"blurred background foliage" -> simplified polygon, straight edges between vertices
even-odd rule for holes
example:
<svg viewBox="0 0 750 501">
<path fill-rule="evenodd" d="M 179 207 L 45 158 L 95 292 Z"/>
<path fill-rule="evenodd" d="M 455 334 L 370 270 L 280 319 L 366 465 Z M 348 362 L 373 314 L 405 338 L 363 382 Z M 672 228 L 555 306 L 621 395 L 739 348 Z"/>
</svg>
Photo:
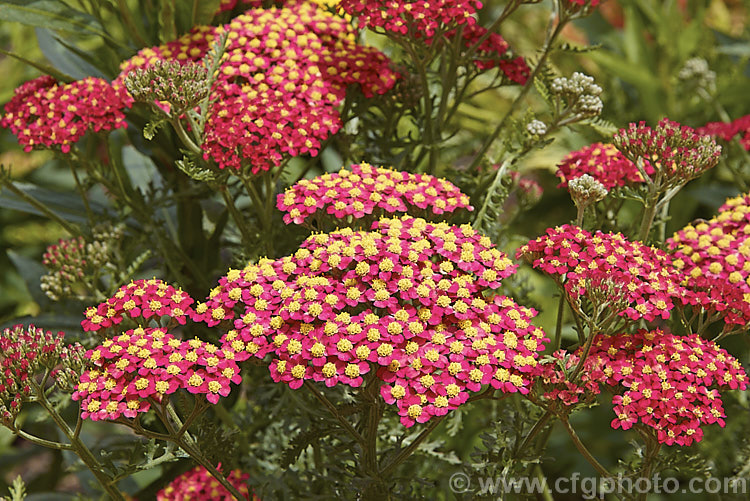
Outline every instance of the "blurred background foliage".
<svg viewBox="0 0 750 501">
<path fill-rule="evenodd" d="M 579 70 L 592 75 L 604 90 L 602 118 L 618 128 L 642 119 L 652 125 L 665 116 L 689 126 L 750 114 L 748 87 L 750 75 L 750 5 L 744 0 L 606 0 L 592 15 L 569 26 L 563 36 L 570 50 L 558 52 L 550 62 L 554 71 L 563 76 Z M 140 13 L 136 20 L 117 17 L 113 0 L 94 2 L 37 0 L 0 3 L 35 7 L 34 15 L 0 6 L 0 103 L 8 102 L 16 86 L 40 74 L 39 68 L 49 68 L 73 79 L 91 75 L 111 78 L 118 72 L 117 63 L 145 45 L 154 45 L 184 32 L 195 22 L 206 22 L 202 12 L 165 16 L 172 1 L 126 0 L 131 12 Z M 250 368 L 258 385 L 235 409 L 239 436 L 213 437 L 219 447 L 239 447 L 243 466 L 260 487 L 281 496 L 295 492 L 295 485 L 336 479 L 336 471 L 317 472 L 307 467 L 313 455 L 302 431 L 315 429 L 317 420 L 307 394 L 299 394 L 271 382 L 264 367 Z M 66 320 L 49 317 L 46 299 L 38 287 L 38 263 L 46 246 L 67 235 L 61 227 L 38 215 L 13 210 L 12 199 L 0 193 L 0 328 L 31 316 L 39 326 L 66 324 L 75 332 L 77 311 L 67 312 Z M 425 480 L 424 490 L 412 494 L 435 497 L 434 482 L 444 482 L 463 462 L 486 464 L 503 457 L 510 422 L 528 426 L 536 417 L 521 399 L 510 398 L 512 406 L 483 401 L 470 408 L 456 411 L 434 434 L 424 453 L 431 461 L 412 460 L 404 475 Z M 569 152 L 596 141 L 607 141 L 606 130 L 576 125 L 557 134 L 554 143 L 522 160 L 518 170 L 542 184 L 545 193 L 538 205 L 503 228 L 506 253 L 550 227 L 574 220 L 575 210 L 566 191 L 556 188 L 555 165 Z M 21 472 L 33 493 L 85 490 L 86 475 L 71 475 L 67 468 L 73 460 L 60 453 L 31 447 L 0 427 L 0 493 Z M 690 462 L 695 472 L 727 478 L 750 465 L 750 414 L 745 393 L 726 396 L 727 428 L 707 427 L 705 440 L 690 450 L 700 456 Z M 517 89 L 504 87 L 478 95 L 459 108 L 458 133 L 440 157 L 458 170 L 497 123 Z M 709 218 L 726 197 L 740 192 L 735 178 L 726 161 L 689 186 L 674 200 L 667 235 L 697 217 Z M 46 152 L 23 153 L 8 130 L 0 130 L 0 163 L 9 167 L 15 180 L 32 183 L 54 192 L 71 192 L 74 183 L 69 171 Z M 603 427 L 611 418 L 611 408 L 605 400 L 600 407 L 575 417 L 582 439 L 606 467 L 616 466 L 618 458 L 637 461 L 639 450 L 627 447 L 629 433 Z M 531 59 L 543 40 L 550 7 L 544 2 L 520 8 L 503 26 L 502 35 L 519 54 Z M 579 471 L 591 475 L 594 471 L 573 451 L 566 434 L 553 431 L 543 468 L 549 479 Z M 557 300 L 552 282 L 523 269 L 519 279 L 529 294 L 526 302 L 540 309 L 539 321 L 549 333 L 554 327 Z M 694 57 L 704 58 L 716 75 L 715 92 L 703 97 L 677 79 L 680 69 Z M 179 463 L 132 476 L 131 481 L 147 500 L 157 487 L 187 467 Z M 99 11 L 79 17 L 82 30 L 74 34 L 61 29 L 55 16 L 44 17 L 44 11 L 65 16 L 99 4 Z M 324 151 L 308 175 L 339 169 L 340 156 L 334 147 Z M 91 440 L 100 446 L 119 440 L 111 427 L 90 427 Z M 725 346 L 749 367 L 747 338 L 733 338 Z M 504 6 L 501 0 L 488 0 L 480 15 L 482 24 L 488 26 Z M 543 109 L 541 98 L 532 93 L 528 100 L 532 109 Z M 743 157 L 736 145 L 728 145 L 725 154 Z M 446 482 L 437 498 L 453 499 Z M 442 461 L 445 474 L 436 479 L 435 461 Z M 367 42 L 381 46 L 386 42 L 367 34 Z M 555 499 L 580 499 L 579 494 Z M 232 395 L 228 408 L 239 397 Z M 33 423 L 34 414 L 24 417 Z"/>
</svg>

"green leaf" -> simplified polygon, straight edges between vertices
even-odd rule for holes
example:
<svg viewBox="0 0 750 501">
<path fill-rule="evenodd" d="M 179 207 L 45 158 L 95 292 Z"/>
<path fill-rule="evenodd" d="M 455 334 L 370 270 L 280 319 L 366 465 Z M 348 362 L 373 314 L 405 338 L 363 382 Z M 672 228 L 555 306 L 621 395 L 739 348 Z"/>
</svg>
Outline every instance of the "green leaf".
<svg viewBox="0 0 750 501">
<path fill-rule="evenodd" d="M 11 57 L 37 69 L 42 72 L 55 78 L 56 80 L 68 83 L 76 79 L 60 71 L 49 65 L 34 62 L 16 53 L 0 48 L 0 54 L 2 54 Z"/>
<path fill-rule="evenodd" d="M 18 188 L 46 206 L 55 214 L 64 220 L 74 223 L 88 223 L 85 207 L 79 196 L 72 193 L 57 192 L 26 183 L 14 183 Z M 9 190 L 3 188 L 0 192 L 0 207 L 19 211 L 31 214 L 43 216 L 43 212 L 17 196 Z M 105 214 L 108 206 L 94 201 L 90 201 L 91 210 L 96 214 Z"/>
<path fill-rule="evenodd" d="M 221 0 L 193 0 L 191 19 L 191 26 L 202 25 L 208 25 L 212 21 L 214 13 L 217 12 L 221 4 Z"/>
<path fill-rule="evenodd" d="M 53 32 L 48 29 L 42 28 L 36 28 L 35 30 L 39 47 L 46 58 L 49 61 L 58 69 L 76 79 L 82 79 L 91 76 L 102 78 L 106 78 L 106 76 L 94 66 L 64 45 L 61 40 L 54 36 Z"/>
<path fill-rule="evenodd" d="M 95 18 L 85 13 L 71 8 L 59 0 L 1 0 L 0 5 L 0 20 L 19 23 L 31 26 L 64 31 L 73 33 L 98 36 L 114 42 Z"/>
<path fill-rule="evenodd" d="M 144 138 L 150 141 L 155 137 L 157 130 L 166 124 L 167 122 L 165 119 L 162 118 L 150 121 L 144 126 L 143 133 Z"/>
<path fill-rule="evenodd" d="M 23 279 L 33 300 L 43 309 L 48 305 L 50 301 L 41 289 L 41 277 L 47 273 L 46 268 L 36 261 L 20 254 L 12 250 L 7 250 L 8 257 L 16 268 L 19 274 Z"/>
<path fill-rule="evenodd" d="M 621 57 L 609 51 L 600 50 L 592 53 L 589 56 L 592 60 L 621 79 L 638 87 L 645 88 L 659 86 L 659 80 L 649 70 L 642 66 L 635 65 Z"/>
<path fill-rule="evenodd" d="M 174 0 L 162 0 L 159 15 L 159 25 L 160 29 L 159 34 L 161 42 L 166 42 L 174 40 L 177 38 L 177 32 L 175 14 L 176 16 L 176 6 Z"/>
</svg>

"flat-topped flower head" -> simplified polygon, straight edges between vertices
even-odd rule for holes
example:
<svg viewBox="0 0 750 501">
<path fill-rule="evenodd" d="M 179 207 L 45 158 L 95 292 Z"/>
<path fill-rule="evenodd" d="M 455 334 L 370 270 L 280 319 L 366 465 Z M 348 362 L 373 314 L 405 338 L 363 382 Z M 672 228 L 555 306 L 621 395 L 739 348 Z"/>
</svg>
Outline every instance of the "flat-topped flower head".
<svg viewBox="0 0 750 501">
<path fill-rule="evenodd" d="M 40 148 L 55 148 L 67 154 L 73 144 L 79 141 L 87 131 L 106 131 L 127 127 L 123 111 L 131 106 L 132 100 L 122 85 L 91 77 L 70 83 L 62 83 L 49 76 L 41 76 L 25 83 L 15 90 L 14 96 L 5 106 L 5 112 L 0 119 L 0 126 L 11 129 L 26 152 Z"/>
<path fill-rule="evenodd" d="M 594 143 L 590 145 L 568 154 L 558 165 L 557 176 L 562 180 L 558 187 L 568 187 L 570 181 L 587 174 L 603 185 L 607 190 L 628 185 L 637 185 L 645 181 L 632 161 L 628 160 L 613 144 Z M 645 172 L 650 175 L 655 172 L 649 161 L 644 161 Z"/>
<path fill-rule="evenodd" d="M 678 336 L 661 331 L 640 331 L 633 335 L 597 336 L 589 356 L 599 363 L 604 375 L 601 381 L 612 388 L 616 394 L 613 399 L 615 417 L 611 427 L 627 430 L 639 422 L 656 430 L 658 441 L 667 445 L 687 446 L 702 439 L 703 434 L 702 425 L 717 423 L 723 427 L 725 415 L 719 388 L 746 390 L 747 375 L 739 362 L 719 346 L 696 335 Z"/>
<path fill-rule="evenodd" d="M 157 501 L 191 501 L 195 500 L 208 501 L 235 501 L 233 495 L 201 466 L 197 466 L 175 478 L 163 489 L 158 492 L 156 496 Z M 248 484 L 249 474 L 237 469 L 229 472 L 226 477 L 230 484 L 236 488 L 247 500 L 258 501 L 258 497 L 251 493 Z M 217 467 L 221 472 L 221 463 Z"/>
<path fill-rule="evenodd" d="M 654 128 L 646 126 L 644 122 L 629 124 L 628 129 L 621 129 L 614 135 L 613 142 L 620 152 L 633 163 L 642 160 L 649 160 L 655 169 L 654 177 L 662 177 L 665 184 L 685 182 L 697 177 L 718 163 L 722 148 L 709 136 L 702 135 L 691 128 L 665 118 Z"/>
<path fill-rule="evenodd" d="M 36 386 L 32 381 L 38 382 L 46 372 L 59 389 L 68 390 L 67 380 L 80 374 L 83 364 L 83 348 L 78 344 L 64 344 L 62 332 L 54 333 L 32 326 L 17 325 L 0 331 L 0 421 L 11 427 L 24 402 L 34 399 Z M 44 390 L 50 391 L 49 387 Z"/>
<path fill-rule="evenodd" d="M 198 26 L 177 40 L 158 47 L 146 48 L 121 65 L 121 78 L 138 69 L 146 69 L 160 61 L 176 61 L 181 64 L 197 63 L 207 54 L 212 43 L 226 33 L 227 45 L 211 93 L 212 104 L 205 127 L 205 139 L 201 146 L 205 159 L 214 161 L 220 168 L 240 169 L 248 166 L 256 173 L 279 164 L 285 156 L 316 155 L 323 140 L 342 126 L 337 109 L 350 85 L 356 84 L 366 97 L 386 93 L 400 76 L 390 68 L 390 61 L 378 50 L 356 44 L 353 28 L 343 19 L 312 3 L 296 2 L 280 7 L 251 9 L 222 27 Z"/>
<path fill-rule="evenodd" d="M 221 348 L 196 338 L 185 342 L 167 333 L 165 329 L 139 327 L 124 332 L 104 342 L 94 349 L 86 352 L 85 356 L 90 362 L 92 368 L 83 373 L 72 398 L 79 401 L 82 409 L 82 417 L 94 420 L 114 420 L 120 417 L 133 418 L 139 413 L 146 412 L 150 409 L 151 401 L 161 402 L 164 397 L 182 389 L 194 394 L 204 395 L 209 402 L 216 404 L 220 398 L 230 393 L 230 383 L 239 383 L 241 379 L 234 352 L 229 348 Z"/>
<path fill-rule="evenodd" d="M 673 250 L 675 267 L 682 274 L 684 285 L 694 293 L 690 299 L 690 303 L 711 313 L 720 315 L 726 324 L 744 326 L 750 322 L 750 196 L 743 195 L 729 199 L 720 208 L 718 214 L 709 220 L 690 224 L 675 233 L 667 242 L 669 248 Z"/>
<path fill-rule="evenodd" d="M 368 227 L 367 221 L 396 212 L 407 212 L 413 215 L 442 215 L 462 208 L 473 210 L 466 195 L 450 182 L 430 175 L 408 173 L 362 163 L 352 165 L 349 169 L 343 168 L 337 173 L 327 174 L 310 179 L 303 179 L 277 196 L 277 206 L 284 214 L 284 223 L 304 224 L 314 217 L 318 223 L 315 228 L 321 229 L 324 217 L 328 216 L 336 226 L 346 225 L 347 218 L 362 219 Z"/>
<path fill-rule="evenodd" d="M 567 293 L 574 302 L 582 298 L 608 294 L 613 297 L 605 298 L 621 306 L 618 314 L 632 320 L 643 319 L 651 321 L 657 318 L 669 319 L 670 311 L 678 304 L 682 304 L 687 292 L 680 284 L 681 277 L 675 273 L 670 256 L 663 251 L 635 241 L 631 242 L 619 233 L 591 233 L 573 225 L 565 225 L 548 229 L 546 234 L 518 248 L 516 258 L 522 257 L 536 269 L 552 276 L 563 284 Z"/>
<path fill-rule="evenodd" d="M 402 423 L 408 426 L 448 412 L 467 400 L 469 394 L 489 385 L 507 392 L 527 392 L 532 381 L 529 375 L 546 340 L 544 332 L 530 323 L 536 312 L 490 292 L 516 269 L 509 259 L 492 245 L 488 237 L 479 234 L 468 225 L 456 226 L 407 217 L 378 220 L 370 232 L 344 229 L 327 234 L 315 234 L 308 238 L 294 255 L 275 260 L 262 260 L 241 270 L 230 270 L 197 311 L 210 326 L 222 323 L 230 328 L 221 341 L 237 353 L 237 359 L 270 356 L 271 378 L 297 389 L 308 379 L 332 386 L 340 383 L 358 388 L 370 373 L 385 382 L 380 391 L 387 403 L 397 404 Z"/>
<path fill-rule="evenodd" d="M 151 319 L 159 321 L 164 315 L 181 324 L 185 324 L 186 320 L 194 314 L 192 306 L 194 300 L 186 293 L 157 279 L 141 279 L 122 286 L 111 298 L 95 307 L 89 307 L 85 312 L 85 319 L 80 323 L 85 331 L 97 331 L 120 324 L 125 318 L 140 319 L 146 322 Z"/>
</svg>

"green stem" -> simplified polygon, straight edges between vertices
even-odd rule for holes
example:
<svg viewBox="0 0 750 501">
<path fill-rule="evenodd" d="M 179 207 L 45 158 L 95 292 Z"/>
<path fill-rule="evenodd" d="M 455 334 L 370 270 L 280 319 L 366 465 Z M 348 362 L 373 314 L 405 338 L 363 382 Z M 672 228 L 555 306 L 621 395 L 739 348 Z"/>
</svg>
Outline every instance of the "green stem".
<svg viewBox="0 0 750 501">
<path fill-rule="evenodd" d="M 223 185 L 219 190 L 231 215 L 241 234 L 244 248 L 248 249 L 252 240 L 251 236 L 247 227 L 246 228 L 245 220 L 236 205 L 227 186 Z"/>
<path fill-rule="evenodd" d="M 613 477 L 611 473 L 593 456 L 580 439 L 575 431 L 568 421 L 567 417 L 563 418 L 561 417 L 560 419 L 571 438 L 575 446 L 583 456 L 594 468 L 602 477 L 609 478 Z"/>
<path fill-rule="evenodd" d="M 534 81 L 545 64 L 552 50 L 552 44 L 559 35 L 564 27 L 568 23 L 568 18 L 561 18 L 553 30 L 549 29 L 555 21 L 551 18 L 547 36 L 544 44 L 542 54 L 537 64 L 519 93 L 513 101 L 501 120 L 479 150 L 467 170 L 471 172 L 477 167 L 490 147 L 499 136 L 511 116 L 516 110 L 526 95 L 532 89 Z"/>
<path fill-rule="evenodd" d="M 27 441 L 31 442 L 44 447 L 59 450 L 73 450 L 73 446 L 69 444 L 62 443 L 41 438 L 26 432 L 21 429 L 15 429 L 17 430 L 12 430 L 15 434 Z"/>
<path fill-rule="evenodd" d="M 394 459 L 382 470 L 381 474 L 386 477 L 397 467 L 406 460 L 443 420 L 446 416 L 440 416 L 438 417 L 433 417 L 423 431 L 406 448 L 402 449 Z"/>
<path fill-rule="evenodd" d="M 80 230 L 63 219 L 56 214 L 44 204 L 25 192 L 19 188 L 11 181 L 9 177 L 0 174 L 0 187 L 5 186 L 13 193 L 27 203 L 37 209 L 49 218 L 55 221 L 67 231 L 71 235 L 80 235 Z"/>
<path fill-rule="evenodd" d="M 322 403 L 344 428 L 358 443 L 364 447 L 366 446 L 366 441 L 362 435 L 340 414 L 332 402 L 325 397 L 313 384 L 306 380 L 303 385 L 311 392 L 316 399 Z"/>
<path fill-rule="evenodd" d="M 558 310 L 557 315 L 555 332 L 553 346 L 553 352 L 559 350 L 561 346 L 562 329 L 563 317 L 565 302 L 565 292 L 561 291 L 560 299 L 558 305 Z"/>
<path fill-rule="evenodd" d="M 124 501 L 124 497 L 117 487 L 113 483 L 111 478 L 105 474 L 102 466 L 93 454 L 74 432 L 46 398 L 43 388 L 37 385 L 33 380 L 29 380 L 37 395 L 38 402 L 52 418 L 70 442 L 70 447 L 93 474 L 110 497 L 116 501 Z"/>
</svg>

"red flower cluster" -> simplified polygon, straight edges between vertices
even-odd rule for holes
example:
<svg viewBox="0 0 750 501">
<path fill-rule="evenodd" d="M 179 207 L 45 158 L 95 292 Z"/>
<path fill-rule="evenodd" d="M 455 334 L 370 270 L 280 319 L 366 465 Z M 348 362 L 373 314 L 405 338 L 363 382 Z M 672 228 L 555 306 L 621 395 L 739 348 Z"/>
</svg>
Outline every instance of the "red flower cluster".
<svg viewBox="0 0 750 501">
<path fill-rule="evenodd" d="M 477 24 L 475 16 L 483 4 L 478 0 L 435 0 L 414 2 L 409 1 L 365 0 L 341 0 L 338 5 L 347 13 L 358 18 L 359 26 L 373 29 L 380 28 L 390 33 L 424 39 L 427 44 L 432 44 L 437 36 L 450 40 L 455 37 L 460 26 L 465 46 L 472 49 L 477 43 L 475 63 L 479 69 L 485 70 L 499 66 L 503 72 L 511 81 L 524 85 L 531 71 L 522 56 L 511 59 L 508 43 L 499 34 L 491 33 L 487 36 L 487 29 Z"/>
<path fill-rule="evenodd" d="M 307 380 L 320 381 L 329 386 L 341 383 L 358 388 L 368 373 L 368 384 L 381 384 L 381 393 L 387 402 L 397 404 L 403 425 L 409 426 L 446 413 L 468 399 L 468 392 L 487 384 L 506 392 L 529 392 L 530 374 L 545 340 L 544 331 L 529 324 L 536 312 L 518 305 L 506 297 L 486 295 L 516 269 L 509 259 L 468 225 L 458 227 L 405 216 L 399 219 L 380 219 L 370 232 L 346 230 L 310 236 L 294 255 L 275 260 L 263 260 L 242 270 L 230 270 L 206 302 L 195 309 L 210 326 L 231 319 L 234 327 L 222 339 L 242 358 L 253 356 L 261 358 L 270 353 L 272 378 L 298 388 Z"/>
<path fill-rule="evenodd" d="M 138 327 L 106 340 L 94 350 L 85 353 L 94 368 L 83 373 L 72 399 L 81 401 L 82 417 L 94 420 L 116 419 L 122 416 L 133 418 L 140 412 L 148 412 L 152 402 L 161 402 L 164 396 L 182 389 L 194 394 L 204 394 L 209 402 L 217 403 L 220 397 L 230 393 L 230 382 L 237 384 L 241 379 L 234 352 L 227 348 L 219 348 L 196 338 L 188 341 L 179 340 L 163 329 Z"/>
<path fill-rule="evenodd" d="M 157 279 L 137 280 L 120 288 L 111 298 L 95 307 L 88 308 L 85 313 L 86 318 L 81 322 L 84 331 L 96 331 L 117 325 L 126 317 L 147 319 L 154 317 L 157 321 L 163 316 L 168 316 L 181 324 L 185 324 L 186 320 L 193 315 L 192 304 L 194 300 L 186 293 Z"/>
<path fill-rule="evenodd" d="M 667 180 L 678 179 L 687 180 L 695 178 L 718 163 L 721 152 L 721 148 L 708 136 L 697 133 L 694 129 L 664 118 L 653 128 L 646 126 L 645 122 L 631 123 L 627 129 L 621 129 L 614 135 L 613 142 L 626 158 L 634 162 L 639 158 L 649 160 L 655 168 L 662 173 Z"/>
<path fill-rule="evenodd" d="M 724 122 L 708 122 L 705 126 L 697 128 L 696 132 L 729 142 L 736 136 L 740 136 L 739 141 L 743 148 L 750 151 L 750 115 L 746 115 L 728 123 Z"/>
<path fill-rule="evenodd" d="M 568 154 L 558 165 L 557 176 L 562 180 L 558 187 L 567 187 L 569 181 L 588 174 L 600 183 L 608 190 L 617 187 L 645 182 L 634 163 L 629 160 L 612 144 L 594 143 L 590 145 Z M 654 173 L 654 169 L 649 162 L 645 160 L 644 165 L 645 172 L 650 175 Z"/>
<path fill-rule="evenodd" d="M 234 501 L 234 498 L 229 491 L 210 475 L 204 467 L 198 466 L 177 477 L 166 487 L 157 493 L 156 501 Z M 232 470 L 226 478 L 247 500 L 258 501 L 258 497 L 250 493 L 247 483 L 249 475 L 239 470 Z"/>
<path fill-rule="evenodd" d="M 698 305 L 712 314 L 719 313 L 726 324 L 747 325 L 750 321 L 750 195 L 742 195 L 728 200 L 719 210 L 718 215 L 708 221 L 688 225 L 674 234 L 667 242 L 670 249 L 674 250 L 674 265 L 683 273 L 685 286 L 693 291 L 690 304 Z"/>
<path fill-rule="evenodd" d="M 25 83 L 16 89 L 13 98 L 5 106 L 5 113 L 0 120 L 0 126 L 10 129 L 27 153 L 35 148 L 48 148 L 59 147 L 63 153 L 67 153 L 73 144 L 79 141 L 87 131 L 107 131 L 127 126 L 123 110 L 131 106 L 132 100 L 122 85 L 112 85 L 104 80 L 92 77 L 66 84 L 57 82 L 52 76 L 42 76 Z"/>
<path fill-rule="evenodd" d="M 210 44 L 224 32 L 228 32 L 228 44 L 212 92 L 213 105 L 205 127 L 204 158 L 214 160 L 219 167 L 239 169 L 249 163 L 254 173 L 280 163 L 284 155 L 317 154 L 321 141 L 338 130 L 341 124 L 336 107 L 342 101 L 348 85 L 358 83 L 366 96 L 384 93 L 394 85 L 399 75 L 390 68 L 388 59 L 380 51 L 355 44 L 354 30 L 343 19 L 307 2 L 299 2 L 280 8 L 252 9 L 221 27 L 199 26 L 179 39 L 159 47 L 143 49 L 135 56 L 121 65 L 123 76 L 137 68 L 145 68 L 156 60 L 199 61 L 207 54 Z"/>
<path fill-rule="evenodd" d="M 598 231 L 593 234 L 573 225 L 564 225 L 559 227 L 547 229 L 547 234 L 531 241 L 518 249 L 516 256 L 527 260 L 535 268 L 555 277 L 564 284 L 566 291 L 574 301 L 598 288 L 617 295 L 613 304 L 620 303 L 624 308 L 617 313 L 634 321 L 641 318 L 651 321 L 658 317 L 666 319 L 676 304 L 680 304 L 687 291 L 679 284 L 681 277 L 675 273 L 670 256 L 661 250 L 647 246 L 637 241 L 631 242 L 619 233 L 603 233 Z"/>
<path fill-rule="evenodd" d="M 50 370 L 54 380 L 61 373 L 61 367 L 70 369 L 71 365 L 80 366 L 84 349 L 79 344 L 67 345 L 63 342 L 63 332 L 54 333 L 31 326 L 17 325 L 0 331 L 0 421 L 6 424 L 12 424 L 21 409 L 22 403 L 34 395 L 30 382 L 34 378 L 40 376 L 44 370 Z"/>
<path fill-rule="evenodd" d="M 340 220 L 352 215 L 355 219 L 371 215 L 378 217 L 387 214 L 397 212 L 413 212 L 417 210 L 438 215 L 451 212 L 459 208 L 473 209 L 469 204 L 469 198 L 449 181 L 422 174 L 415 174 L 378 167 L 374 167 L 366 163 L 352 165 L 348 170 L 343 168 L 337 173 L 321 175 L 310 180 L 304 179 L 287 189 L 285 193 L 277 195 L 277 208 L 286 213 L 283 218 L 285 223 L 301 224 L 308 218 L 323 210 L 334 218 Z"/>
<path fill-rule="evenodd" d="M 717 423 L 723 427 L 725 414 L 721 397 L 716 387 L 746 390 L 747 375 L 738 361 L 714 343 L 693 335 L 681 337 L 660 331 L 641 331 L 632 335 L 598 336 L 593 345 L 590 357 L 599 361 L 605 376 L 602 382 L 615 388 L 617 393 L 613 398 L 614 410 L 617 417 L 612 421 L 612 427 L 626 430 L 639 422 L 656 429 L 659 442 L 669 445 L 690 445 L 703 437 L 702 425 Z M 616 388 L 624 388 L 621 392 Z"/>
<path fill-rule="evenodd" d="M 580 362 L 579 354 L 571 354 L 564 350 L 558 350 L 551 356 L 540 360 L 533 373 L 539 378 L 538 382 L 542 385 L 542 395 L 546 400 L 557 401 L 566 406 L 571 406 L 600 393 L 600 382 L 605 374 L 592 357 L 587 357 L 578 375 L 578 380 L 574 382 L 571 379 Z"/>
</svg>

